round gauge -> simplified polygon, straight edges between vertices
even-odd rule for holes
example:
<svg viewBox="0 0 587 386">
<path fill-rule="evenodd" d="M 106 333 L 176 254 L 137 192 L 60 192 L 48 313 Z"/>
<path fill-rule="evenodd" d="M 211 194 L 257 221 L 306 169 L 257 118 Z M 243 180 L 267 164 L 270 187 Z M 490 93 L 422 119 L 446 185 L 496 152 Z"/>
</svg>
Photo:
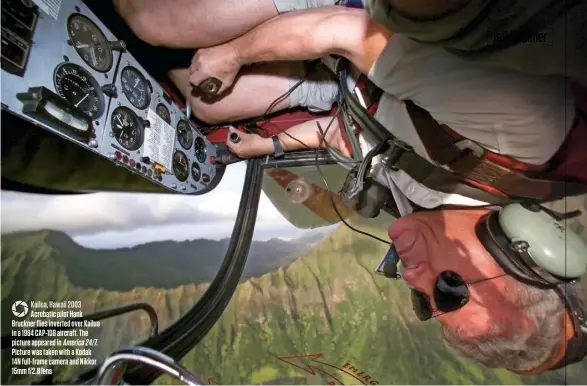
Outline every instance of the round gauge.
<svg viewBox="0 0 587 386">
<path fill-rule="evenodd" d="M 159 103 L 156 107 L 156 111 L 157 115 L 163 119 L 163 120 L 169 124 L 171 124 L 171 117 L 169 109 L 162 103 Z"/>
<path fill-rule="evenodd" d="M 121 73 L 121 79 L 123 92 L 132 105 L 139 109 L 144 109 L 148 107 L 150 103 L 150 94 L 148 82 L 144 76 L 135 68 L 131 66 L 126 66 Z"/>
<path fill-rule="evenodd" d="M 201 170 L 199 165 L 197 162 L 193 162 L 192 165 L 191 170 L 192 178 L 197 182 L 200 180 L 201 176 Z"/>
<path fill-rule="evenodd" d="M 63 63 L 57 67 L 54 73 L 54 87 L 58 94 L 73 105 L 79 108 L 92 119 L 98 118 L 103 114 L 105 104 L 103 94 L 95 78 L 86 70 L 77 64 L 69 63 Z"/>
<path fill-rule="evenodd" d="M 203 164 L 206 160 L 206 154 L 207 156 L 206 148 L 206 144 L 204 140 L 200 137 L 195 138 L 194 147 L 196 159 Z"/>
<path fill-rule="evenodd" d="M 173 160 L 173 165 L 172 163 L 174 175 L 176 176 L 179 181 L 184 182 L 188 179 L 189 175 L 189 161 L 185 153 L 179 150 L 174 153 Z"/>
<path fill-rule="evenodd" d="M 91 67 L 95 70 L 101 72 L 106 72 L 110 70 L 113 62 L 113 56 L 107 39 L 103 33 L 97 25 L 85 16 L 80 14 L 74 14 L 68 18 L 67 27 L 67 31 L 73 46 L 82 59 Z"/>
<path fill-rule="evenodd" d="M 111 118 L 111 123 L 113 135 L 121 146 L 130 151 L 136 151 L 142 146 L 144 135 L 144 129 L 140 118 L 130 109 L 126 107 L 118 107 L 113 112 Z"/>
<path fill-rule="evenodd" d="M 180 144 L 185 150 L 189 150 L 191 148 L 193 141 L 193 133 L 191 129 L 190 125 L 187 121 L 182 119 L 178 122 L 177 129 L 177 137 Z"/>
</svg>

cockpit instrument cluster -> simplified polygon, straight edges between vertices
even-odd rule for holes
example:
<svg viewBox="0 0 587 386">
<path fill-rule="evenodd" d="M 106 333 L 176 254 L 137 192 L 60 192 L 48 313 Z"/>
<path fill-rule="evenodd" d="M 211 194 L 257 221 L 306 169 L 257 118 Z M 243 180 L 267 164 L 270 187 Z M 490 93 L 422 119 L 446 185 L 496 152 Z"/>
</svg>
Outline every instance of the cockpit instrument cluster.
<svg viewBox="0 0 587 386">
<path fill-rule="evenodd" d="M 171 190 L 179 193 L 196 194 L 207 191 L 209 183 L 216 177 L 216 167 L 212 161 L 216 156 L 216 149 L 189 120 L 154 78 L 150 76 L 119 39 L 79 0 L 50 1 L 46 0 L 2 0 L 2 108 L 90 151 L 96 153 L 123 167 Z"/>
</svg>

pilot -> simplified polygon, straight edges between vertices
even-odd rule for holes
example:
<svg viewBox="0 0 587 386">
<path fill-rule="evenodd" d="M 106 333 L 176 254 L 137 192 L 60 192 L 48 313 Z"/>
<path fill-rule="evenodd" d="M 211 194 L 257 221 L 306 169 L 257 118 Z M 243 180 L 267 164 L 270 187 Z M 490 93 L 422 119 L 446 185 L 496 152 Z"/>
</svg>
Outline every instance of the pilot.
<svg viewBox="0 0 587 386">
<path fill-rule="evenodd" d="M 139 37 L 153 45 L 180 48 L 197 48 L 213 46 L 233 39 L 281 13 L 296 10 L 334 5 L 364 7 L 374 20 L 395 33 L 407 36 L 420 42 L 444 47 L 450 52 L 473 62 L 479 62 L 539 75 L 564 75 L 587 87 L 587 49 L 585 27 L 587 23 L 587 5 L 584 1 L 536 0 L 529 3 L 523 0 L 347 0 L 236 0 L 221 2 L 214 0 L 170 0 L 163 2 L 156 0 L 114 0 L 115 8 Z"/>
<path fill-rule="evenodd" d="M 334 1 L 302 1 L 258 0 L 253 8 L 249 2 L 231 2 L 231 12 L 216 12 L 217 2 L 210 0 L 191 1 L 192 8 L 177 0 L 162 7 L 154 0 L 115 0 L 119 12 L 139 36 L 154 45 L 197 48 L 218 45 L 197 51 L 190 69 L 172 71 L 171 77 L 192 103 L 196 116 L 207 123 L 220 123 L 261 115 L 274 100 L 285 94 L 274 106 L 272 111 L 301 106 L 317 111 L 328 111 L 336 99 L 339 88 L 326 71 L 318 70 L 307 74 L 301 61 L 336 54 L 345 57 L 384 92 L 378 103 L 375 118 L 391 132 L 409 144 L 424 158 L 432 160 L 406 109 L 408 99 L 429 111 L 443 129 L 479 144 L 504 166 L 535 172 L 549 172 L 586 182 L 587 160 L 579 149 L 587 144 L 584 114 L 587 110 L 585 91 L 576 85 L 571 89 L 561 78 L 528 76 L 506 69 L 489 68 L 453 55 L 433 44 L 423 45 L 395 34 L 370 20 L 365 12 L 337 7 L 326 7 Z M 402 262 L 404 279 L 414 288 L 417 315 L 422 319 L 435 318 L 441 325 L 444 338 L 456 351 L 492 367 L 502 367 L 521 374 L 538 374 L 565 364 L 573 335 L 580 335 L 580 327 L 575 323 L 581 307 L 566 307 L 555 289 L 545 290 L 522 282 L 489 252 L 473 229 L 492 212 L 474 207 L 484 202 L 459 194 L 448 194 L 431 189 L 398 170 L 390 173 L 388 188 L 393 191 L 401 218 L 390 227 L 389 232 Z M 330 117 L 293 126 L 285 133 L 270 139 L 239 132 L 242 140 L 237 144 L 227 141 L 228 146 L 241 157 L 249 157 L 321 146 L 316 122 L 327 128 Z M 447 305 L 438 303 L 435 289 L 448 281 L 465 283 L 467 300 L 447 312 Z M 192 85 L 212 75 L 223 81 L 220 100 L 210 101 L 191 97 Z M 348 144 L 336 120 L 324 139 L 348 156 Z M 421 9 L 440 10 L 425 2 L 396 2 L 388 10 L 390 16 L 408 6 L 417 14 Z M 559 70 L 539 69 L 540 65 L 549 66 L 549 60 L 532 61 L 533 68 L 523 67 L 526 72 L 561 74 Z M 366 2 L 368 11 L 376 17 L 386 0 Z M 472 206 L 469 210 L 432 210 L 455 204 Z M 404 23 L 409 19 L 388 17 L 384 22 Z M 459 15 L 479 2 L 472 0 L 469 7 L 460 8 Z M 573 80 L 581 79 L 580 70 L 571 73 Z M 441 7 L 460 2 L 434 2 Z M 357 76 L 350 78 L 349 89 L 353 89 Z M 318 8 L 304 11 L 283 13 L 301 8 Z M 525 59 L 525 55 L 512 54 L 510 58 Z M 414 206 L 428 210 L 414 213 Z M 501 64 L 513 67 L 505 58 Z M 302 79 L 301 85 L 288 93 Z M 557 162 L 562 156 L 567 162 Z"/>
<path fill-rule="evenodd" d="M 409 102 L 427 110 L 438 124 L 436 129 L 452 137 L 478 144 L 501 168 L 557 178 L 587 183 L 587 155 L 583 150 L 587 144 L 586 90 L 557 76 L 537 76 L 471 63 L 433 45 L 426 45 L 393 33 L 371 20 L 364 10 L 337 7 L 322 7 L 282 14 L 227 43 L 198 51 L 189 70 L 191 83 L 196 84 L 206 77 L 214 76 L 223 82 L 220 98 L 210 102 L 193 97 L 194 112 L 204 121 L 218 123 L 259 115 L 274 98 L 285 94 L 273 111 L 299 106 L 327 112 L 337 99 L 337 83 L 326 75 L 315 72 L 310 82 L 287 92 L 299 80 L 291 75 L 291 62 L 321 58 L 328 64 L 329 54 L 344 57 L 383 92 L 376 106 L 375 119 L 399 139 L 410 145 L 418 155 L 437 167 L 441 165 L 434 153 L 429 132 L 422 135 L 408 110 Z M 439 191 L 419 182 L 401 170 L 387 170 L 388 188 L 392 190 L 401 218 L 391 225 L 389 233 L 401 261 L 404 280 L 413 288 L 414 307 L 420 320 L 434 318 L 440 323 L 445 341 L 458 352 L 491 367 L 505 368 L 520 374 L 533 375 L 571 363 L 586 352 L 576 357 L 569 348 L 585 347 L 587 326 L 581 326 L 581 306 L 569 306 L 561 287 L 550 287 L 527 272 L 519 272 L 508 263 L 510 255 L 500 259 L 488 240 L 495 238 L 496 230 L 481 232 L 482 224 L 496 223 L 495 211 L 477 207 L 486 204 L 477 197 Z M 228 147 L 241 157 L 253 157 L 321 146 L 321 135 L 316 123 L 325 129 L 332 120 L 329 116 L 299 124 L 270 139 L 239 131 L 240 143 L 227 142 Z M 573 239 L 575 255 L 563 269 L 571 275 L 581 276 L 586 268 L 587 248 L 577 236 L 568 236 Z M 340 132 L 341 119 L 334 120 L 325 138 L 328 143 L 349 155 L 348 139 Z M 500 215 L 520 220 L 514 230 L 534 222 L 529 210 L 516 204 Z M 240 71 L 243 66 L 258 65 L 261 61 L 281 69 L 268 74 Z M 529 232 L 544 240 L 559 233 L 550 232 Z M 515 188 L 529 195 L 534 194 L 518 181 Z M 191 85 L 185 82 L 179 86 L 189 98 Z M 373 143 L 361 132 L 365 152 Z M 500 193 L 494 186 L 479 186 L 478 190 Z M 351 91 L 360 78 L 352 75 L 348 80 Z M 460 292 L 452 295 L 445 289 L 457 285 Z M 471 207 L 457 210 L 444 209 L 451 205 Z M 567 252 L 559 250 L 559 260 Z M 512 186 L 499 186 L 507 191 Z"/>
</svg>

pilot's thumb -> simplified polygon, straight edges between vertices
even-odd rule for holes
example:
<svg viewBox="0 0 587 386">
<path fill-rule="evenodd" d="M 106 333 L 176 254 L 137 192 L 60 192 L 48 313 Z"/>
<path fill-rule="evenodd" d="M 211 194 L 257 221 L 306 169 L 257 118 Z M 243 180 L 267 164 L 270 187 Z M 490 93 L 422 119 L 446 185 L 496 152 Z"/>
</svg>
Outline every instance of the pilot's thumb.
<svg viewBox="0 0 587 386">
<path fill-rule="evenodd" d="M 227 140 L 226 143 L 228 150 L 236 155 L 240 157 L 242 149 L 240 145 L 242 144 L 240 143 L 236 144 L 232 142 L 229 140 Z"/>
</svg>

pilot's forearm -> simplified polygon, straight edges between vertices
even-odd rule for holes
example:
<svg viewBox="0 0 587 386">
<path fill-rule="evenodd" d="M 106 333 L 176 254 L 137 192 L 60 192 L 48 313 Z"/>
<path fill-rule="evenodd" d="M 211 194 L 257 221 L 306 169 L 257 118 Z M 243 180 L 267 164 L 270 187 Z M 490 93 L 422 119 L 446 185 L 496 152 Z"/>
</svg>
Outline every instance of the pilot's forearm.
<svg viewBox="0 0 587 386">
<path fill-rule="evenodd" d="M 240 65 L 245 65 L 258 62 L 317 59 L 337 50 L 336 36 L 344 30 L 344 15 L 350 13 L 348 9 L 338 6 L 329 6 L 312 9 L 288 12 L 271 19 L 231 42 L 235 46 Z"/>
<path fill-rule="evenodd" d="M 287 130 L 287 134 L 283 132 L 277 136 L 282 147 L 285 152 L 300 150 L 316 149 L 320 146 L 321 138 L 321 134 L 316 123 L 319 123 L 323 131 L 325 132 L 333 117 L 325 117 L 314 120 L 304 122 L 294 126 Z M 339 144 L 332 143 L 338 129 L 338 122 L 335 118 L 326 134 L 325 140 L 332 146 L 336 146 Z M 263 138 L 263 154 L 272 154 L 274 150 L 273 143 L 271 138 Z M 326 145 L 322 143 L 322 149 Z"/>
<path fill-rule="evenodd" d="M 238 61 L 241 66 L 253 63 L 272 61 L 292 61 L 316 59 L 328 55 L 337 55 L 345 57 L 363 73 L 368 73 L 372 65 L 387 44 L 392 32 L 372 21 L 364 10 L 335 6 L 317 8 L 290 12 L 278 16 L 260 25 L 246 34 L 234 40 L 230 44 L 234 47 Z"/>
</svg>

